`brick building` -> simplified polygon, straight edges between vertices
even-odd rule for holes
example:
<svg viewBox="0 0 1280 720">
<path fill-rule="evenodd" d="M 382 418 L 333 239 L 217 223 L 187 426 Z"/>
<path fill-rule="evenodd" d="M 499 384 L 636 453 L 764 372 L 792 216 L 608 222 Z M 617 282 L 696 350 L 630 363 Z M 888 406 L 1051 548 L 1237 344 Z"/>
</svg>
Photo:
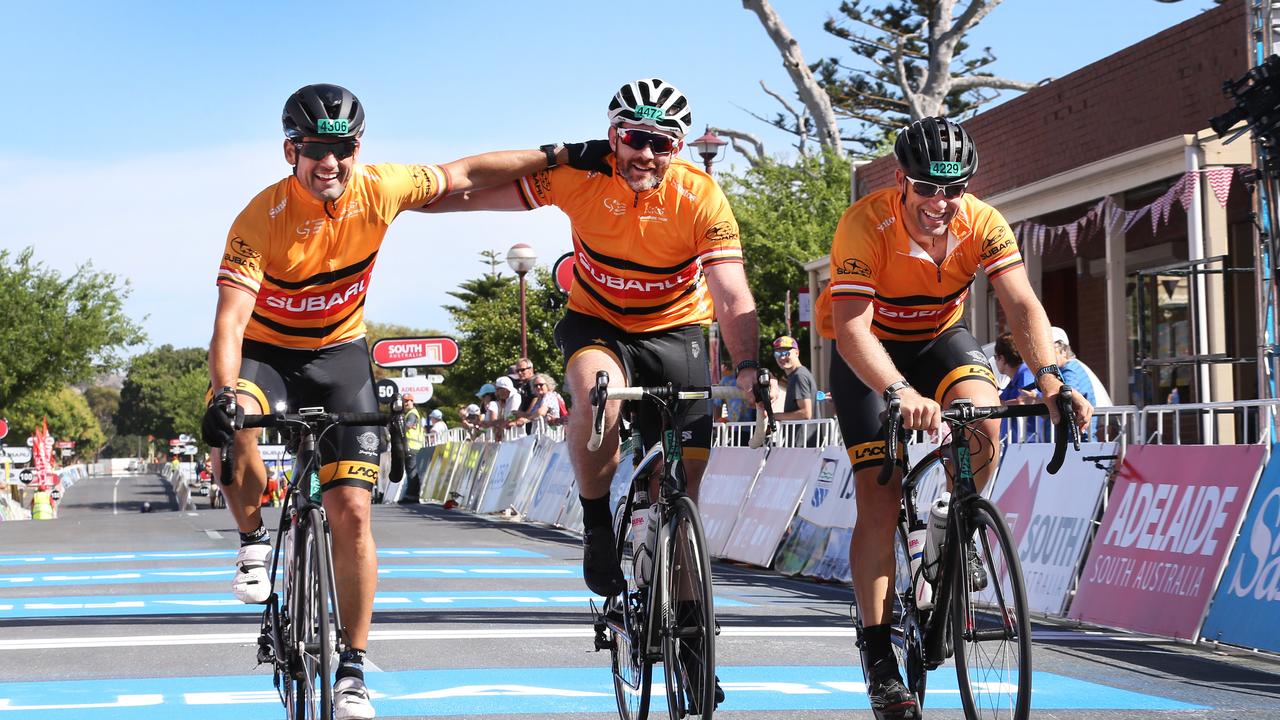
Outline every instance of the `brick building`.
<svg viewBox="0 0 1280 720">
<path fill-rule="evenodd" d="M 1255 365 L 1187 362 L 1191 356 L 1255 356 L 1257 347 L 1256 310 L 1252 274 L 1222 272 L 1194 275 L 1170 268 L 1170 275 L 1134 275 L 1203 258 L 1223 258 L 1201 264 L 1205 269 L 1252 268 L 1254 236 L 1248 218 L 1252 198 L 1229 168 L 1251 163 L 1248 138 L 1225 146 L 1208 129 L 1208 119 L 1231 107 L 1221 90 L 1223 81 L 1240 77 L 1250 66 L 1245 0 L 1233 0 L 1059 79 L 1046 84 L 963 122 L 979 148 L 980 166 L 970 190 L 999 209 L 1019 233 L 1028 271 L 1053 324 L 1065 328 L 1079 357 L 1095 369 L 1117 404 L 1163 402 L 1176 386 L 1183 402 L 1258 397 Z M 968 303 L 968 322 L 981 342 L 991 341 L 1005 326 L 984 277 L 979 275 Z M 891 154 L 856 169 L 853 197 L 894 184 L 895 162 Z M 1149 213 L 1129 224 L 1119 212 L 1137 210 L 1174 195 L 1174 202 L 1156 203 L 1161 220 L 1153 227 Z M 812 365 L 824 386 L 831 350 L 815 340 Z M 828 280 L 827 258 L 809 263 L 811 292 L 816 293 Z M 1224 207 L 1206 179 L 1211 169 L 1215 178 L 1235 177 Z M 1115 221 L 1076 224 L 1105 199 Z M 1202 180 L 1185 193 L 1188 172 Z"/>
</svg>

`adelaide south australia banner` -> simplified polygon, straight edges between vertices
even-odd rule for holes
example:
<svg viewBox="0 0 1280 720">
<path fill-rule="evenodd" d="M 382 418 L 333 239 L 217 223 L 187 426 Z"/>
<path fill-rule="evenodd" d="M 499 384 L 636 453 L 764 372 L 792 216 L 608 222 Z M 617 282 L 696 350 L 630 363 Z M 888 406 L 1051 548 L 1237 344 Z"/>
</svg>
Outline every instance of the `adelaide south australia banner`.
<svg viewBox="0 0 1280 720">
<path fill-rule="evenodd" d="M 1110 496 L 1108 507 L 1089 554 L 1069 616 L 1087 622 L 1184 639 L 1194 639 L 1241 520 L 1244 509 L 1260 471 L 1265 448 L 1258 446 L 1173 446 L 1131 445 Z"/>
</svg>

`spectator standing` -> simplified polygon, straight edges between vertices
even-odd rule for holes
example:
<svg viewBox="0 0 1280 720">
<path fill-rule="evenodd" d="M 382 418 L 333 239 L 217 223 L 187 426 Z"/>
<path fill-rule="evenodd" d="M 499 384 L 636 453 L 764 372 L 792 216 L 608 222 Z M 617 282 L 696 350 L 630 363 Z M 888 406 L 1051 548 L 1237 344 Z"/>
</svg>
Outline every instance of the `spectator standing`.
<svg viewBox="0 0 1280 720">
<path fill-rule="evenodd" d="M 1035 391 L 1022 389 L 1028 386 L 1034 386 L 1035 377 L 1023 360 L 1013 341 L 1012 333 L 1006 331 L 997 338 L 994 348 L 994 359 L 997 371 L 1008 378 L 1008 382 L 998 395 L 1003 405 L 1031 404 L 1039 402 Z M 1002 421 L 1001 436 L 1013 443 L 1021 440 L 1019 428 L 1022 424 L 1015 420 L 1006 419 Z"/>
<path fill-rule="evenodd" d="M 520 394 L 515 389 L 513 381 L 507 376 L 501 376 L 495 380 L 494 384 L 496 396 L 497 420 L 493 426 L 495 430 L 495 439 L 499 442 L 503 440 L 507 430 L 517 418 L 522 399 Z"/>
<path fill-rule="evenodd" d="M 721 400 L 712 400 L 712 418 L 717 421 L 734 422 L 755 422 L 755 406 L 744 399 L 732 399 L 727 401 Z M 732 362 L 724 361 L 721 364 L 721 379 L 718 385 L 730 387 L 737 387 L 736 376 Z"/>
<path fill-rule="evenodd" d="M 557 391 L 557 386 L 553 378 L 544 373 L 538 373 L 531 378 L 530 384 L 534 395 L 529 404 L 528 410 L 519 414 L 516 424 L 532 423 L 541 418 L 549 425 L 561 425 L 563 414 L 563 400 Z"/>
<path fill-rule="evenodd" d="M 785 335 L 777 338 L 773 343 L 773 350 L 776 364 L 785 373 L 787 386 L 782 413 L 775 417 L 779 420 L 808 420 L 813 417 L 815 390 L 814 379 L 811 372 L 800 363 L 798 343 L 793 338 Z"/>
<path fill-rule="evenodd" d="M 448 424 L 444 421 L 442 411 L 438 408 L 432 410 L 429 415 L 430 429 L 428 436 L 429 442 L 433 445 L 437 445 L 445 443 L 448 438 Z"/>
<path fill-rule="evenodd" d="M 512 378 L 515 391 L 520 394 L 521 400 L 519 412 L 523 414 L 528 412 L 535 402 L 536 393 L 533 384 L 535 376 L 534 366 L 529 358 L 521 358 L 513 365 L 515 373 Z"/>
</svg>

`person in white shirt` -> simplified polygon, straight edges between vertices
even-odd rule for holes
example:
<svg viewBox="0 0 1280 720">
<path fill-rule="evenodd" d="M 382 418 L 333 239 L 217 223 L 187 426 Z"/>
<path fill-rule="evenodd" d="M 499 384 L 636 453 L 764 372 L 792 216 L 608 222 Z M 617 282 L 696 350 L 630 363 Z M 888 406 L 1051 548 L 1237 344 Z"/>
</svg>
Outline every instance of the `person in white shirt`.
<svg viewBox="0 0 1280 720">
<path fill-rule="evenodd" d="M 436 445 L 446 442 L 448 438 L 448 426 L 443 419 L 443 412 L 438 408 L 431 411 L 429 415 L 430 426 L 428 440 L 429 444 Z"/>
<path fill-rule="evenodd" d="M 532 376 L 530 384 L 535 396 L 528 410 L 519 416 L 514 424 L 533 423 L 540 419 L 544 420 L 548 425 L 558 425 L 562 422 L 561 413 L 561 396 L 556 392 L 557 386 L 554 380 L 548 375 L 544 373 L 539 373 Z"/>
<path fill-rule="evenodd" d="M 516 418 L 519 411 L 522 398 L 519 392 L 515 390 L 514 384 L 510 377 L 504 375 L 497 378 L 493 384 L 496 394 L 497 416 L 492 425 L 496 441 L 502 441 L 508 429 Z"/>
</svg>

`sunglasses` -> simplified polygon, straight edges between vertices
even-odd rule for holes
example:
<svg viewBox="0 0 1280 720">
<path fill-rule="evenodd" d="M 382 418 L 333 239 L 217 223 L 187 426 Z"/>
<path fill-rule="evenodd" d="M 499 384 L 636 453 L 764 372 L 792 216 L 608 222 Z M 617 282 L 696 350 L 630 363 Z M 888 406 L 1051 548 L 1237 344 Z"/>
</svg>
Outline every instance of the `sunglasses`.
<svg viewBox="0 0 1280 720">
<path fill-rule="evenodd" d="M 940 192 L 948 199 L 955 199 L 960 197 L 965 193 L 967 186 L 967 182 L 955 183 L 944 185 L 915 180 L 909 177 L 907 179 L 916 195 L 926 198 L 933 198 Z"/>
<path fill-rule="evenodd" d="M 789 357 L 791 350 L 785 350 L 783 351 L 774 351 L 774 356 L 779 359 Z"/>
<path fill-rule="evenodd" d="M 332 152 L 336 160 L 343 160 L 353 156 L 358 146 L 358 141 L 353 139 L 336 142 L 324 142 L 312 141 L 294 142 L 295 148 L 303 157 L 318 161 L 322 160 Z"/>
<path fill-rule="evenodd" d="M 622 143 L 635 150 L 642 150 L 647 146 L 651 147 L 655 155 L 670 154 L 678 143 L 676 139 L 666 135 L 658 134 L 630 128 L 617 128 L 617 137 Z"/>
<path fill-rule="evenodd" d="M 533 370 L 533 367 L 529 366 L 530 367 L 518 367 L 517 370 L 520 371 L 529 371 Z"/>
</svg>

